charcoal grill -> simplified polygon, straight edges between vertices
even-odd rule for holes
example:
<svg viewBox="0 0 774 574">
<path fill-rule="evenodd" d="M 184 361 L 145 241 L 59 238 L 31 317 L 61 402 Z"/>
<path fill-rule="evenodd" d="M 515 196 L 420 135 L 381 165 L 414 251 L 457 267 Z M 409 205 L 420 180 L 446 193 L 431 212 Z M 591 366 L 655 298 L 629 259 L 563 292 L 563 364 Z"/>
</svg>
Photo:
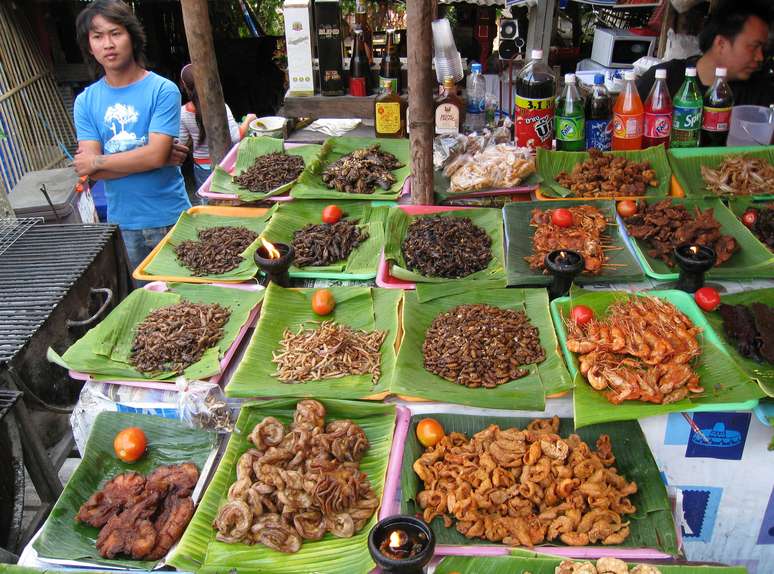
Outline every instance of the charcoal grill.
<svg viewBox="0 0 774 574">
<path fill-rule="evenodd" d="M 24 398 L 17 402 L 13 411 L 23 447 L 24 463 L 43 504 L 27 532 L 17 540 L 22 545 L 45 517 L 61 491 L 57 471 L 72 449 L 73 443 L 67 416 L 78 396 L 82 384 L 70 380 L 65 370 L 46 361 L 46 352 L 49 346 L 62 353 L 129 293 L 130 279 L 123 243 L 117 226 L 100 224 L 46 224 L 29 220 L 0 220 L 0 385 L 9 390 L 23 392 Z M 0 467 L 0 473 L 8 473 L 11 469 Z M 11 540 L 9 551 L 17 547 Z M 6 534 L 0 531 L 0 542 Z"/>
</svg>

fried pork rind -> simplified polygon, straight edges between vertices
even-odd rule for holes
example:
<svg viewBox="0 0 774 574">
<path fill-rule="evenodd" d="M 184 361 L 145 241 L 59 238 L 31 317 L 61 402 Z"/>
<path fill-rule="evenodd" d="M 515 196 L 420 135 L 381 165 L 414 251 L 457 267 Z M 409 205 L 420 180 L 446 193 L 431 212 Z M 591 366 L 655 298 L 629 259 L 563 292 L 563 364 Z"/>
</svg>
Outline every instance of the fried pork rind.
<svg viewBox="0 0 774 574">
<path fill-rule="evenodd" d="M 628 496 L 637 492 L 637 485 L 618 475 L 608 436 L 600 436 L 595 452 L 575 434 L 562 439 L 558 434 L 559 418 L 532 421 L 526 429 L 501 429 L 496 425 L 490 425 L 469 439 L 460 433 L 450 432 L 436 445 L 427 449 L 414 463 L 413 468 L 425 485 L 415 498 L 427 523 L 440 516 L 448 528 L 455 523 L 458 531 L 468 538 L 480 538 L 509 545 L 532 546 L 557 539 L 569 545 L 619 544 L 629 536 L 628 522 L 623 517 L 636 511 Z"/>
<path fill-rule="evenodd" d="M 363 528 L 379 506 L 379 501 L 366 475 L 359 470 L 359 462 L 370 445 L 363 429 L 350 420 L 335 420 L 325 425 L 325 407 L 317 401 L 304 399 L 298 403 L 290 430 L 274 417 L 266 417 L 252 431 L 249 438 L 256 448 L 248 450 L 237 462 L 237 481 L 232 484 L 227 494 L 228 502 L 221 509 L 212 526 L 218 531 L 217 540 L 230 543 L 262 544 L 280 552 L 294 553 L 300 549 L 303 540 L 318 540 L 328 532 L 337 537 L 350 537 Z"/>
</svg>

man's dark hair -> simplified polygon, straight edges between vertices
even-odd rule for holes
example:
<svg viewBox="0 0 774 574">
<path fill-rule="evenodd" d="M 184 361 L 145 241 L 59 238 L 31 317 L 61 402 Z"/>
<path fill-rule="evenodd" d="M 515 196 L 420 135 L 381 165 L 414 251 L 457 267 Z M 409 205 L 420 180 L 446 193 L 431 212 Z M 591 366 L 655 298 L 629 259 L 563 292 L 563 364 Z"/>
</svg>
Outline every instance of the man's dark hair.
<svg viewBox="0 0 774 574">
<path fill-rule="evenodd" d="M 95 0 L 79 13 L 76 22 L 76 31 L 77 41 L 85 61 L 102 74 L 104 71 L 89 51 L 89 37 L 92 21 L 95 16 L 100 16 L 112 23 L 123 26 L 129 34 L 132 42 L 134 60 L 141 66 L 145 66 L 145 57 L 146 35 L 142 25 L 129 6 L 120 0 Z"/>
<path fill-rule="evenodd" d="M 699 47 L 703 54 L 711 49 L 717 35 L 721 35 L 733 42 L 737 36 L 742 30 L 748 18 L 756 16 L 771 26 L 772 13 L 771 6 L 762 1 L 752 0 L 727 0 L 722 2 L 712 14 L 699 35 Z"/>
</svg>

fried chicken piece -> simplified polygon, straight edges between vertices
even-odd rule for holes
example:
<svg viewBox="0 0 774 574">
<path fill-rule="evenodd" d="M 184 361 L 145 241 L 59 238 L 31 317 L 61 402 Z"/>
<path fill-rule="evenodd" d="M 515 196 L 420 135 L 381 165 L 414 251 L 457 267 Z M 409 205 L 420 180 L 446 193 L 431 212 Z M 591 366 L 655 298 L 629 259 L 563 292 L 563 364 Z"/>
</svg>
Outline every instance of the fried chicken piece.
<svg viewBox="0 0 774 574">
<path fill-rule="evenodd" d="M 96 546 L 102 557 L 112 559 L 121 554 L 127 555 L 134 559 L 143 559 L 149 554 L 156 544 L 157 534 L 153 524 L 149 519 L 155 513 L 159 500 L 159 493 L 152 492 L 120 514 L 113 516 L 101 530 L 97 539 Z"/>
<path fill-rule="evenodd" d="M 135 472 L 128 472 L 119 475 L 108 481 L 102 489 L 95 493 L 81 506 L 75 519 L 80 522 L 99 528 L 103 526 L 114 516 L 123 511 L 125 507 L 130 506 L 139 498 L 146 484 L 146 479 L 141 475 Z"/>
<path fill-rule="evenodd" d="M 166 496 L 161 514 L 156 518 L 154 526 L 157 533 L 155 546 L 145 558 L 149 560 L 158 560 L 165 556 L 171 547 L 180 539 L 194 512 L 194 501 L 189 497 L 182 498 L 173 494 Z"/>
<path fill-rule="evenodd" d="M 147 490 L 158 492 L 162 496 L 166 494 L 175 495 L 182 497 L 190 496 L 198 481 L 199 477 L 199 471 L 193 463 L 182 463 L 184 464 L 163 466 L 156 468 L 147 478 Z"/>
</svg>

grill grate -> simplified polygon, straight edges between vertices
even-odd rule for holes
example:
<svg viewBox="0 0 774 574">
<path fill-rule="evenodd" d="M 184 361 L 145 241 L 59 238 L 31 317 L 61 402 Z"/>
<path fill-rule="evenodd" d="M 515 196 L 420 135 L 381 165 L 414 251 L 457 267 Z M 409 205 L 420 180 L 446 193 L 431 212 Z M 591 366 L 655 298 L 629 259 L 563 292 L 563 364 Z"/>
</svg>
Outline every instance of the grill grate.
<svg viewBox="0 0 774 574">
<path fill-rule="evenodd" d="M 13 390 L 0 390 L 0 420 L 2 420 L 5 416 L 14 406 L 23 393 Z"/>
<path fill-rule="evenodd" d="M 30 228 L 37 223 L 42 222 L 45 218 L 40 217 L 36 218 L 0 219 L 0 256 Z"/>
<path fill-rule="evenodd" d="M 72 286 L 89 267 L 117 231 L 117 226 L 100 224 L 48 224 L 29 227 L 5 252 L 0 254 L 0 366 L 11 361 L 43 324 Z"/>
</svg>

